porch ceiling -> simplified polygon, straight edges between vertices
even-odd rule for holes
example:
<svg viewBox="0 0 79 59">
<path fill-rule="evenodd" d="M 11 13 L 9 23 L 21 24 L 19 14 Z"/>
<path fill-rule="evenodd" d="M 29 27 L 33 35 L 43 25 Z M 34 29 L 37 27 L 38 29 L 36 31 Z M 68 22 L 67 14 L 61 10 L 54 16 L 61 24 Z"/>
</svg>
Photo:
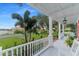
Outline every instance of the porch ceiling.
<svg viewBox="0 0 79 59">
<path fill-rule="evenodd" d="M 79 14 L 79 4 L 77 3 L 30 3 L 31 6 L 37 9 L 43 13 L 47 15 L 52 17 L 52 20 L 55 20 L 59 22 L 60 21 L 61 23 L 64 19 L 64 17 L 68 18 L 66 19 L 68 24 L 69 23 L 75 23 L 78 18 Z"/>
</svg>

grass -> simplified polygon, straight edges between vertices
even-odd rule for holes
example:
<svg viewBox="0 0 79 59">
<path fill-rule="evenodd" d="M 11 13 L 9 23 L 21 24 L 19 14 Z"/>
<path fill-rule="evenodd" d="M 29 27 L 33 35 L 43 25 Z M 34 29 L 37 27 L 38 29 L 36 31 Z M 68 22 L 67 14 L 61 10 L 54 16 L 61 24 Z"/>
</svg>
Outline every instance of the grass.
<svg viewBox="0 0 79 59">
<path fill-rule="evenodd" d="M 47 33 L 43 33 L 37 34 L 32 33 L 32 40 L 34 38 L 35 40 L 46 37 L 49 35 Z"/>
<path fill-rule="evenodd" d="M 0 39 L 0 46 L 4 49 L 9 48 L 14 46 L 19 45 L 23 43 L 24 43 L 24 39 L 17 37 L 7 37 L 9 38 Z"/>
<path fill-rule="evenodd" d="M 4 49 L 5 49 L 15 46 L 22 44 L 25 42 L 24 37 L 14 36 L 10 36 L 12 37 L 4 38 L 0 39 L 0 46 Z M 34 37 L 34 40 L 46 37 L 48 36 L 47 33 L 43 33 L 36 35 L 38 34 L 32 33 L 32 40 Z M 29 36 L 28 35 L 28 37 L 29 37 Z"/>
</svg>

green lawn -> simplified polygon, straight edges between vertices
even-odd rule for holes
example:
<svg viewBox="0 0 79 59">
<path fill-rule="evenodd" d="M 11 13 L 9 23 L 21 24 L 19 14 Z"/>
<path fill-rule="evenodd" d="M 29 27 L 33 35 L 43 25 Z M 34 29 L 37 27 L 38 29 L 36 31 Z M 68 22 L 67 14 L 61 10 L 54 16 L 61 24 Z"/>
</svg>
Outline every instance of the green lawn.
<svg viewBox="0 0 79 59">
<path fill-rule="evenodd" d="M 15 46 L 22 44 L 25 42 L 24 37 L 14 36 L 12 36 L 7 38 L 1 39 L 0 40 L 0 46 L 4 49 L 5 49 Z M 34 38 L 34 40 L 46 37 L 48 36 L 47 33 L 36 34 L 32 33 L 32 38 Z"/>
<path fill-rule="evenodd" d="M 0 39 L 0 47 L 1 45 L 3 49 L 10 48 L 10 47 L 22 44 L 24 41 L 24 39 L 17 37 L 7 37 L 9 38 Z"/>
<path fill-rule="evenodd" d="M 37 34 L 32 33 L 32 38 L 34 38 L 35 40 L 46 37 L 49 35 L 47 33 L 43 33 Z"/>
</svg>

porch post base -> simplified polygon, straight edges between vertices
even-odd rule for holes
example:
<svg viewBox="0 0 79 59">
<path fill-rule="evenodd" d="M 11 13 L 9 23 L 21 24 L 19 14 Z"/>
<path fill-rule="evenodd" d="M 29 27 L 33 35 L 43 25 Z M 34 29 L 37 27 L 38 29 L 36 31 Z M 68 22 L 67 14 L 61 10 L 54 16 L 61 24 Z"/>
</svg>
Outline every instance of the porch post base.
<svg viewBox="0 0 79 59">
<path fill-rule="evenodd" d="M 49 42 L 49 46 L 53 46 L 53 37 L 49 35 L 48 38 Z"/>
</svg>

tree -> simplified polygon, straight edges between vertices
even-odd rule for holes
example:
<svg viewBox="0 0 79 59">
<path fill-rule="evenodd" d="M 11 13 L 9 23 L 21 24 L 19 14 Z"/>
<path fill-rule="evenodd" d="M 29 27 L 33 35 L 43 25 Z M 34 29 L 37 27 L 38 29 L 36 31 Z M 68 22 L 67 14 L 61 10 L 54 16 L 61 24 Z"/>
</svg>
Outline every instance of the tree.
<svg viewBox="0 0 79 59">
<path fill-rule="evenodd" d="M 28 10 L 26 10 L 23 17 L 17 13 L 13 13 L 12 16 L 13 19 L 17 19 L 17 21 L 15 25 L 15 26 L 20 25 L 20 27 L 24 28 L 25 41 L 28 42 L 27 37 L 26 31 L 27 33 L 27 31 L 31 32 L 31 30 L 35 24 L 36 23 L 36 19 L 33 19 L 29 17 L 30 13 Z"/>
<path fill-rule="evenodd" d="M 31 41 L 31 32 L 33 32 L 33 30 L 37 27 L 35 26 L 37 21 L 34 15 L 29 21 L 28 20 L 27 27 L 26 28 L 30 35 L 30 38 L 29 38 Z"/>
<path fill-rule="evenodd" d="M 47 16 L 43 14 L 40 14 L 40 12 L 37 16 L 37 18 L 39 22 L 39 26 L 43 27 L 42 28 L 46 26 L 46 29 L 50 28 L 49 27 L 49 21 L 48 16 Z"/>
<path fill-rule="evenodd" d="M 72 32 L 75 32 L 76 30 L 76 25 L 74 24 L 67 24 L 67 27 L 70 27 Z"/>
</svg>

